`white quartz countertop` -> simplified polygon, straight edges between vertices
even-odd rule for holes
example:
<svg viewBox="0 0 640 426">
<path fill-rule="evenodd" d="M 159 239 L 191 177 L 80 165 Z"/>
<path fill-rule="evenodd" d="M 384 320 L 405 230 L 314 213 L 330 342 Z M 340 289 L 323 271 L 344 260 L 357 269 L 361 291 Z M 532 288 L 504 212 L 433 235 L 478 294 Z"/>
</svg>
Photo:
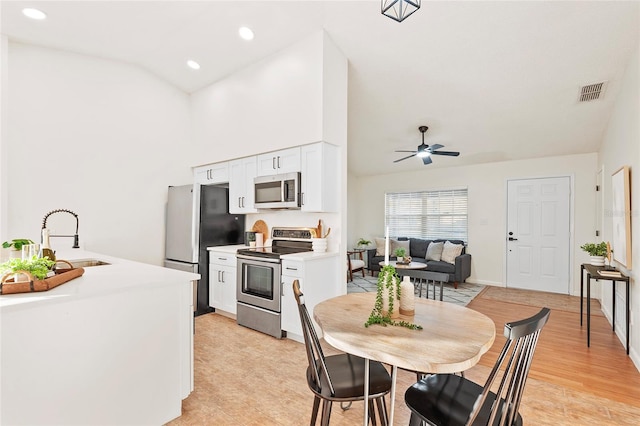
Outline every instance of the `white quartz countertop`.
<svg viewBox="0 0 640 426">
<path fill-rule="evenodd" d="M 110 264 L 106 265 L 85 267 L 83 275 L 48 291 L 40 292 L 0 295 L 0 309 L 4 310 L 25 308 L 29 308 L 44 303 L 54 303 L 63 302 L 71 298 L 75 299 L 98 296 L 121 291 L 127 291 L 139 287 L 161 285 L 169 283 L 182 282 L 189 283 L 200 278 L 200 275 L 114 257 L 70 248 L 68 251 L 56 252 L 56 258 L 71 261 L 87 259 L 96 259 Z"/>
</svg>

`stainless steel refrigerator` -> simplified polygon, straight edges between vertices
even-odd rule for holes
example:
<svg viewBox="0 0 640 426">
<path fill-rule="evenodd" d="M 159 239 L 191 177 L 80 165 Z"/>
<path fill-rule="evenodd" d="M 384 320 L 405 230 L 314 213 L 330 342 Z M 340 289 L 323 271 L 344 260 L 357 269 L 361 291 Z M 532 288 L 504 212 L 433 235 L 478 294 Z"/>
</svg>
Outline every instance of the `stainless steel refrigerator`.
<svg viewBox="0 0 640 426">
<path fill-rule="evenodd" d="M 209 265 L 207 247 L 240 244 L 244 243 L 245 219 L 244 215 L 229 214 L 228 203 L 228 188 L 220 185 L 184 185 L 182 186 L 169 186 L 166 209 L 165 267 L 198 273 L 201 275 L 194 292 L 195 315 L 200 315 L 214 310 L 209 305 L 208 269 Z M 194 188 L 199 188 L 199 194 L 194 193 Z"/>
</svg>

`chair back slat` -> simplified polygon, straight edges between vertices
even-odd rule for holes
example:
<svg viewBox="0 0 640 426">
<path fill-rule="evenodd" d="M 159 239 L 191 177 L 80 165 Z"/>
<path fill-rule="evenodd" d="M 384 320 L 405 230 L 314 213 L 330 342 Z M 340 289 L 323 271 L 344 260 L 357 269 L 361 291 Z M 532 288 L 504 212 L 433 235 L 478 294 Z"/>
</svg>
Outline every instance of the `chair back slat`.
<svg viewBox="0 0 640 426">
<path fill-rule="evenodd" d="M 312 372 L 314 381 L 319 389 L 322 389 L 321 374 L 325 376 L 332 395 L 336 393 L 326 365 L 325 358 L 317 333 L 314 327 L 305 304 L 303 294 L 300 289 L 298 280 L 293 280 L 293 290 L 298 307 L 309 365 Z"/>
<path fill-rule="evenodd" d="M 515 322 L 505 324 L 504 334 L 507 339 L 486 381 L 482 392 L 477 398 L 466 424 L 473 425 L 484 404 L 491 404 L 491 414 L 486 425 L 512 425 L 517 416 L 521 399 L 541 329 L 547 322 L 550 312 L 549 308 L 543 308 L 540 312 L 529 318 Z M 495 392 L 495 398 L 490 395 L 491 388 L 500 374 L 502 374 L 498 388 Z M 490 397 L 495 399 L 489 401 Z"/>
</svg>

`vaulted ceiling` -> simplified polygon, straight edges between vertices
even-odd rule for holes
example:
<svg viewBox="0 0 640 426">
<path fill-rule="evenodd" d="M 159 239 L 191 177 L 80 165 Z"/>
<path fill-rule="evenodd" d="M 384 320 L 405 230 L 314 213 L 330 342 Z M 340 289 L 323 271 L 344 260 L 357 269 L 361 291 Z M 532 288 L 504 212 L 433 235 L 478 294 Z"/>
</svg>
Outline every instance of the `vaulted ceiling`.
<svg viewBox="0 0 640 426">
<path fill-rule="evenodd" d="M 2 1 L 2 32 L 13 42 L 26 43 L 126 62 L 143 68 L 190 94 L 323 28 L 349 59 L 349 112 L 348 122 L 349 172 L 358 175 L 392 173 L 429 168 L 595 152 L 600 144 L 619 89 L 619 82 L 639 40 L 640 2 L 576 1 L 489 2 L 423 1 L 420 9 L 400 24 L 380 14 L 380 1 L 149 1 Z M 462 152 L 459 157 L 438 157 L 427 167 L 416 157 L 396 164 L 393 160 L 404 156 L 393 151 L 415 149 L 420 143 L 419 125 L 429 126 L 424 142 Z M 588 102 L 578 102 L 580 88 L 586 84 L 607 81 L 602 98 Z M 32 21 L 21 14 L 23 7 L 36 7 L 48 14 L 45 21 Z M 250 43 L 237 37 L 237 28 L 243 25 L 252 28 L 256 37 Z M 187 58 L 199 61 L 201 69 L 194 71 L 184 65 Z"/>
</svg>

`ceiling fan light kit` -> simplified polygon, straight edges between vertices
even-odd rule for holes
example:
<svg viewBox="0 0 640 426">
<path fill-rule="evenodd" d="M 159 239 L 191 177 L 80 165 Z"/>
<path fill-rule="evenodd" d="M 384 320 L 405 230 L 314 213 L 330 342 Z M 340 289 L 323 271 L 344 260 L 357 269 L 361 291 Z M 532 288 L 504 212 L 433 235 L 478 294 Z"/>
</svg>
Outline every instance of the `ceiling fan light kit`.
<svg viewBox="0 0 640 426">
<path fill-rule="evenodd" d="M 404 157 L 394 161 L 394 163 L 402 161 L 415 156 L 422 159 L 424 166 L 432 163 L 431 155 L 459 156 L 460 153 L 455 151 L 438 151 L 445 146 L 439 144 L 429 145 L 424 144 L 424 133 L 428 130 L 428 126 L 421 126 L 417 129 L 422 133 L 422 142 L 415 151 L 397 150 L 394 152 L 403 152 L 412 153 L 411 155 Z"/>
<path fill-rule="evenodd" d="M 381 0 L 381 13 L 386 16 L 391 18 L 397 22 L 401 22 L 420 8 L 421 0 Z"/>
</svg>

